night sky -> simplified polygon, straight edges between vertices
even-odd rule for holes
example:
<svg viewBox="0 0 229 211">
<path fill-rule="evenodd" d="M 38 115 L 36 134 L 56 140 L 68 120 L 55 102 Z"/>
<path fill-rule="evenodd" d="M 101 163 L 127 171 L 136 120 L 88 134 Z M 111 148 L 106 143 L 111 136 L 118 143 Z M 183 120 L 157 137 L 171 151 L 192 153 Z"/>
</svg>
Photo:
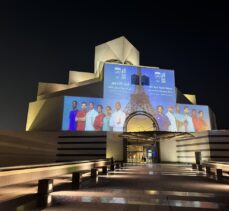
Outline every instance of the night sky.
<svg viewBox="0 0 229 211">
<path fill-rule="evenodd" d="M 124 35 L 140 52 L 140 64 L 148 66 L 157 66 L 162 68 L 175 69 L 176 86 L 184 93 L 192 93 L 197 95 L 197 103 L 210 106 L 216 115 L 218 128 L 223 129 L 228 129 L 229 108 L 228 96 L 229 86 L 228 68 L 229 60 L 229 14 L 227 8 L 223 1 L 205 1 L 202 5 L 190 3 L 194 1 L 183 1 L 185 4 L 176 4 L 172 0 L 169 4 L 165 2 L 158 4 L 148 4 L 154 1 L 98 1 L 67 1 L 22 1 L 5 1 L 9 3 L 0 4 L 0 125 L 0 129 L 25 130 L 28 103 L 35 100 L 39 81 L 44 82 L 67 83 L 69 70 L 94 71 L 94 46 Z"/>
</svg>

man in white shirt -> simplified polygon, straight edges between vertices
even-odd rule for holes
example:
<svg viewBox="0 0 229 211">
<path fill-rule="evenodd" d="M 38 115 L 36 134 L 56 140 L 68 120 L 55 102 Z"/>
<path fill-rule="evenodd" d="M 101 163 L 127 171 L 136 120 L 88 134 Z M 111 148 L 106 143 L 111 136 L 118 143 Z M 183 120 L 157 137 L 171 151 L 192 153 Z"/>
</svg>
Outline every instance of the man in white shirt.
<svg viewBox="0 0 229 211">
<path fill-rule="evenodd" d="M 87 112 L 85 122 L 85 131 L 95 131 L 94 124 L 95 119 L 98 114 L 98 113 L 94 108 L 94 103 L 92 102 L 88 105 L 90 106 L 90 110 Z"/>
<path fill-rule="evenodd" d="M 177 132 L 177 128 L 176 121 L 174 114 L 174 108 L 173 106 L 169 106 L 168 109 L 168 113 L 167 111 L 166 115 L 168 118 L 170 122 L 170 124 L 168 128 L 168 131 L 175 132 Z"/>
<path fill-rule="evenodd" d="M 195 129 L 193 123 L 192 118 L 189 113 L 189 109 L 186 105 L 184 108 L 184 116 L 185 122 L 184 120 L 185 124 L 185 132 L 195 132 Z"/>
<path fill-rule="evenodd" d="M 116 110 L 112 115 L 110 121 L 110 127 L 114 128 L 113 129 L 113 131 L 118 132 L 122 132 L 123 130 L 124 125 L 126 116 L 124 112 L 121 110 L 121 106 L 120 102 L 116 102 L 115 104 L 115 108 Z"/>
<path fill-rule="evenodd" d="M 184 120 L 185 122 L 184 115 L 185 114 L 181 114 L 180 111 L 180 107 L 177 103 L 176 108 L 176 113 L 175 111 L 174 115 L 176 119 L 177 129 L 178 132 L 185 132 L 185 125 Z"/>
</svg>

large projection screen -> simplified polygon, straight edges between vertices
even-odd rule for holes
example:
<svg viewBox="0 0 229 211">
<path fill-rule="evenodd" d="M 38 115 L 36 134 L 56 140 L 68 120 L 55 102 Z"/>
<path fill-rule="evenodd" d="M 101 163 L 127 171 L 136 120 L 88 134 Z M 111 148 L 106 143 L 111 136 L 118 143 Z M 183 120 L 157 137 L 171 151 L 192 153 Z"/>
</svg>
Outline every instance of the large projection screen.
<svg viewBox="0 0 229 211">
<path fill-rule="evenodd" d="M 173 70 L 168 70 L 150 67 L 141 67 L 107 63 L 104 65 L 103 98 L 94 98 L 71 96 L 65 96 L 64 101 L 64 108 L 63 115 L 62 130 L 79 131 L 111 131 L 122 132 L 125 124 L 126 118 L 135 112 L 139 112 L 143 111 L 152 116 L 157 123 L 160 131 L 185 132 L 197 132 L 211 129 L 208 106 L 176 104 L 176 98 L 174 72 Z"/>
</svg>

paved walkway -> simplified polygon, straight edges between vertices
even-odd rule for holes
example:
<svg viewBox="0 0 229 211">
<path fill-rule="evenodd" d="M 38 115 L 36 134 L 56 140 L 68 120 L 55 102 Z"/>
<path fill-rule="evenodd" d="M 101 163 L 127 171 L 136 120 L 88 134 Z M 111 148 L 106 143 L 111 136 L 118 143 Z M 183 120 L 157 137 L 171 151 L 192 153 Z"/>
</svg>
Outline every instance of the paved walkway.
<svg viewBox="0 0 229 211">
<path fill-rule="evenodd" d="M 109 210 L 122 210 L 139 211 L 148 210 L 152 211 L 157 210 L 163 211 L 190 210 L 229 210 L 229 185 L 218 183 L 206 177 L 204 173 L 192 170 L 191 166 L 170 164 L 156 164 L 152 165 L 126 165 L 123 169 L 112 172 L 107 175 L 99 175 L 98 180 L 88 180 L 83 183 L 81 189 L 76 191 L 71 189 L 70 180 L 70 174 L 55 180 L 56 185 L 54 191 L 49 199 L 53 201 L 50 208 L 42 209 L 46 211 L 61 211 L 70 210 L 75 211 L 82 210 L 86 211 Z M 27 206 L 20 205 L 20 210 Z"/>
<path fill-rule="evenodd" d="M 104 210 L 140 210 L 158 210 L 162 211 L 179 210 L 229 210 L 229 186 L 224 184 L 217 183 L 210 179 L 206 178 L 204 173 L 193 171 L 190 167 L 185 165 L 162 164 L 144 165 L 133 166 L 129 165 L 124 168 L 106 176 L 99 176 L 99 179 L 97 183 L 92 181 L 85 183 L 80 191 L 73 191 L 69 190 L 61 191 L 57 191 L 52 194 L 53 203 L 52 207 L 45 209 L 46 211 L 57 210 L 83 210 L 87 211 Z"/>
</svg>

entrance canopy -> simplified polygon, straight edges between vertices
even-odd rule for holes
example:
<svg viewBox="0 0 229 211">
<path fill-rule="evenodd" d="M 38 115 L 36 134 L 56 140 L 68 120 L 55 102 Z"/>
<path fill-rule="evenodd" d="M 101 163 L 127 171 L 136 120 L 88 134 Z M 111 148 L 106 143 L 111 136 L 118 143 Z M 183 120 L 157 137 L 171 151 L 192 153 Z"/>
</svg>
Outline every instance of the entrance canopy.
<svg viewBox="0 0 229 211">
<path fill-rule="evenodd" d="M 193 137 L 193 135 L 192 133 L 184 132 L 176 132 L 158 131 L 145 131 L 141 132 L 123 132 L 120 136 L 124 138 L 128 139 L 128 142 L 136 142 L 144 144 L 155 142 L 177 138 L 181 139 L 184 138 Z"/>
</svg>

